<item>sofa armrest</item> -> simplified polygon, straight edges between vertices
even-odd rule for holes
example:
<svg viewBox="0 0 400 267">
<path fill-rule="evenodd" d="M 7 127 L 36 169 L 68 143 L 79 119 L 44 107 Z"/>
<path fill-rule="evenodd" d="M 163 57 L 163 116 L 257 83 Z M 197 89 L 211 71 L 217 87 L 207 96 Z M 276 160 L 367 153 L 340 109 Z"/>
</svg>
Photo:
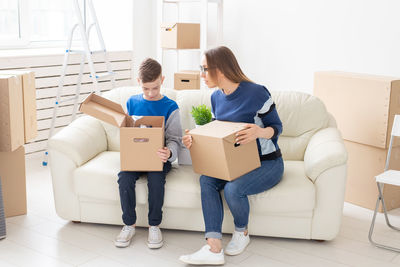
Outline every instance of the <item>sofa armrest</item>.
<svg viewBox="0 0 400 267">
<path fill-rule="evenodd" d="M 107 140 L 104 128 L 98 119 L 88 116 L 82 116 L 77 119 L 53 136 L 49 141 L 49 150 L 55 150 L 64 154 L 74 162 L 76 166 L 80 166 L 94 157 L 101 152 L 107 150 Z"/>
<path fill-rule="evenodd" d="M 314 134 L 310 140 L 307 146 L 304 157 L 305 172 L 308 177 L 315 183 L 320 174 L 329 169 L 341 165 L 346 164 L 347 160 L 347 152 L 344 145 L 341 135 L 337 128 L 330 127 L 321 130 Z"/>
</svg>

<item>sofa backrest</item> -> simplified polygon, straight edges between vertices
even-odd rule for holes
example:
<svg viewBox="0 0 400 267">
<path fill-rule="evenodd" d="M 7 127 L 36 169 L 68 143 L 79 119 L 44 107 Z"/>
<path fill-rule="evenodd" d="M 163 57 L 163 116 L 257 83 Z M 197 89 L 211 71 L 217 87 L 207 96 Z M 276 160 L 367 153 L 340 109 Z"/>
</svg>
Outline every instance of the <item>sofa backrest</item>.
<svg viewBox="0 0 400 267">
<path fill-rule="evenodd" d="M 330 116 L 326 109 L 324 104 L 316 97 L 305 93 L 289 91 L 278 91 L 270 93 L 276 104 L 277 110 L 283 124 L 283 132 L 279 139 L 279 145 L 285 160 L 303 160 L 306 147 L 311 137 L 319 130 L 327 127 L 332 124 Z M 192 106 L 196 106 L 201 104 L 205 104 L 210 107 L 211 105 L 210 96 L 214 90 L 209 89 L 203 90 L 185 90 L 179 91 L 163 88 L 162 93 L 171 99 L 175 100 L 180 108 L 181 122 L 183 130 L 194 128 L 195 124 L 193 119 L 190 114 Z M 120 104 L 126 112 L 126 102 L 131 95 L 142 93 L 141 87 L 120 87 L 104 93 L 103 96 L 111 100 Z M 102 123 L 106 132 L 108 144 L 108 150 L 115 151 L 119 151 L 119 129 L 106 123 Z"/>
<path fill-rule="evenodd" d="M 305 151 L 311 137 L 318 131 L 332 124 L 330 116 L 321 100 L 314 96 L 305 93 L 289 91 L 277 91 L 275 92 L 271 92 L 272 97 L 276 105 L 278 113 L 281 119 L 283 126 L 283 131 L 278 141 L 280 147 L 285 160 L 303 160 Z"/>
</svg>

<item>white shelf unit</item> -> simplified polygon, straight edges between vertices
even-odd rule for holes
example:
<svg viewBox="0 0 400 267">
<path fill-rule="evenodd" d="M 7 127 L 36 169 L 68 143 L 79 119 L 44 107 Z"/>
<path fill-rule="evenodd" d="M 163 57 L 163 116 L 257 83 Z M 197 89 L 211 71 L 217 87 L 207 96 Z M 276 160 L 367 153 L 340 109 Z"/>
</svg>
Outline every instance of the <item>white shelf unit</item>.
<svg viewBox="0 0 400 267">
<path fill-rule="evenodd" d="M 199 65 L 200 65 L 201 55 L 209 48 L 222 44 L 223 34 L 223 0 L 157 0 L 157 21 L 156 25 L 157 39 L 157 59 L 164 68 L 164 53 L 168 51 L 176 54 L 176 66 L 175 71 L 179 71 L 180 57 L 180 51 L 190 51 L 198 54 Z M 175 5 L 177 12 L 177 17 L 175 22 L 188 22 L 186 21 L 182 21 L 181 10 L 181 5 L 190 3 L 200 4 L 200 21 L 195 23 L 200 23 L 200 49 L 179 49 L 163 48 L 161 47 L 160 26 L 164 22 L 165 14 L 165 5 Z M 216 34 L 215 43 L 210 45 L 208 42 L 208 36 L 209 4 L 214 2 L 216 5 Z M 173 83 L 173 77 L 169 77 L 166 79 Z M 201 89 L 205 88 L 205 84 L 201 82 Z"/>
</svg>

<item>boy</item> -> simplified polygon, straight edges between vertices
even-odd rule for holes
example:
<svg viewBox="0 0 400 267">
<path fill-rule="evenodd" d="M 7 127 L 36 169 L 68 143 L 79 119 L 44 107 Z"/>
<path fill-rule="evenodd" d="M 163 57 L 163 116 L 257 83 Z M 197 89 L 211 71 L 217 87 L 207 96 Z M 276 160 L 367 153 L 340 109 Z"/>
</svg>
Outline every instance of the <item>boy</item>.
<svg viewBox="0 0 400 267">
<path fill-rule="evenodd" d="M 160 89 L 165 77 L 162 74 L 162 69 L 160 64 L 155 60 L 148 58 L 142 62 L 139 68 L 138 82 L 142 89 L 144 94 L 135 95 L 131 96 L 127 102 L 128 115 L 145 116 L 165 116 L 165 140 L 166 146 L 158 150 L 157 153 L 161 161 L 164 162 L 163 171 L 155 172 L 147 172 L 148 184 L 148 197 L 149 209 L 148 216 L 149 230 L 147 243 L 149 248 L 160 248 L 163 244 L 163 240 L 159 225 L 162 219 L 162 209 L 164 197 L 164 189 L 166 174 L 171 170 L 171 164 L 177 157 L 181 145 L 182 132 L 179 109 L 176 102 L 161 94 Z M 118 175 L 118 180 L 121 206 L 123 214 L 122 218 L 125 225 L 115 240 L 116 247 L 128 247 L 135 232 L 136 215 L 135 208 L 136 205 L 135 182 L 143 172 L 121 171 Z"/>
</svg>

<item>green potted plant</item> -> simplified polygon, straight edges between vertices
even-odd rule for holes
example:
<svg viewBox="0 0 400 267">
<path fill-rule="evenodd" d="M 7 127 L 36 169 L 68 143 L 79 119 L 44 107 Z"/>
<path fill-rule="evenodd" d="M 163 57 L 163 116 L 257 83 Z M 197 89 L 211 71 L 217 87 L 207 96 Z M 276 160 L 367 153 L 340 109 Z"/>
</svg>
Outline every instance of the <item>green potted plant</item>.
<svg viewBox="0 0 400 267">
<path fill-rule="evenodd" d="M 203 104 L 196 107 L 192 106 L 192 109 L 191 114 L 195 121 L 196 125 L 196 127 L 202 125 L 209 123 L 212 119 L 211 109 L 207 107 L 207 106 Z"/>
</svg>

